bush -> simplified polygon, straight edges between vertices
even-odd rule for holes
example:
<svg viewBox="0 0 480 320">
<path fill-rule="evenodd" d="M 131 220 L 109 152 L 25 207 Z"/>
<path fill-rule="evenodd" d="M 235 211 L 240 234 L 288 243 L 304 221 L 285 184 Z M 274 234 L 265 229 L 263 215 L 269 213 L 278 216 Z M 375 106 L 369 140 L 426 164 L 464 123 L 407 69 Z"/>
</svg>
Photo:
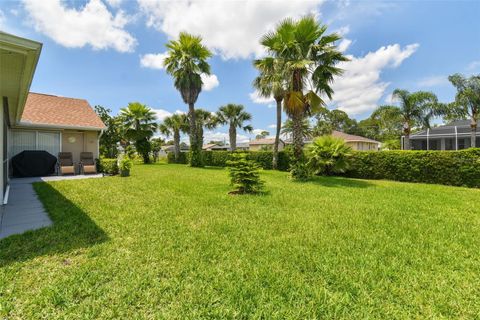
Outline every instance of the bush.
<svg viewBox="0 0 480 320">
<path fill-rule="evenodd" d="M 441 184 L 457 186 L 480 187 L 480 148 L 455 151 L 392 151 L 370 152 L 353 152 L 351 158 L 351 166 L 345 175 L 349 177 L 371 179 L 384 179 L 411 182 L 417 182 Z"/>
<path fill-rule="evenodd" d="M 346 145 L 344 140 L 342 139 L 331 136 L 323 136 L 314 140 L 311 146 L 308 147 L 307 152 L 307 156 L 308 160 L 307 165 L 313 174 L 320 174 L 331 175 L 345 172 L 349 167 L 349 157 L 351 153 L 351 148 Z"/>
<path fill-rule="evenodd" d="M 115 175 L 119 173 L 119 169 L 117 159 L 103 158 L 101 156 L 101 158 L 97 160 L 97 171 L 100 172 L 107 174 Z"/>
<path fill-rule="evenodd" d="M 265 183 L 260 179 L 260 175 L 259 171 L 260 167 L 255 161 L 247 159 L 247 153 L 231 153 L 231 160 L 227 160 L 227 164 L 229 168 L 229 175 L 231 179 L 231 184 L 238 189 L 233 193 L 246 194 L 252 194 L 261 192 Z"/>
<path fill-rule="evenodd" d="M 232 152 L 228 151 L 202 151 L 202 156 L 203 162 L 205 166 L 212 166 L 225 167 L 227 166 L 227 162 L 230 158 Z M 258 164 L 264 169 L 272 169 L 273 152 L 268 151 L 253 151 L 249 152 L 245 152 L 247 155 L 247 159 L 255 161 Z M 279 154 L 278 165 L 278 169 L 282 171 L 288 171 L 290 164 L 290 157 L 288 153 L 280 150 Z M 175 163 L 188 164 L 188 153 L 181 153 L 179 161 L 175 162 L 174 154 L 172 152 L 167 154 L 167 163 Z"/>
</svg>

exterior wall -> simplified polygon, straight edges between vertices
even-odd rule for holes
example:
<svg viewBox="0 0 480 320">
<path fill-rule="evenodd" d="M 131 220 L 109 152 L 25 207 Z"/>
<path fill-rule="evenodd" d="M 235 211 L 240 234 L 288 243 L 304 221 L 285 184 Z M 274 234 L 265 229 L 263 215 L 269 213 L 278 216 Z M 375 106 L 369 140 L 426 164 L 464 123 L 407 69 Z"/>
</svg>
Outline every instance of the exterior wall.
<svg viewBox="0 0 480 320">
<path fill-rule="evenodd" d="M 84 136 L 84 140 L 85 146 L 84 148 L 85 152 L 92 152 L 94 158 L 99 158 L 99 132 L 93 131 L 87 131 Z"/>
<path fill-rule="evenodd" d="M 347 140 L 346 145 L 352 148 L 352 150 L 359 151 L 378 151 L 379 149 L 379 147 L 377 143 L 368 142 L 352 141 L 348 141 Z"/>
<path fill-rule="evenodd" d="M 1 155 L 0 159 L 2 159 L 2 170 L 0 170 L 0 205 L 4 204 L 3 203 L 4 195 L 5 192 L 4 187 L 4 175 L 4 166 L 8 164 L 8 160 L 6 164 L 3 161 L 5 155 L 4 154 L 4 127 L 5 123 L 4 116 L 4 112 L 3 99 L 0 99 L 0 155 Z"/>
</svg>

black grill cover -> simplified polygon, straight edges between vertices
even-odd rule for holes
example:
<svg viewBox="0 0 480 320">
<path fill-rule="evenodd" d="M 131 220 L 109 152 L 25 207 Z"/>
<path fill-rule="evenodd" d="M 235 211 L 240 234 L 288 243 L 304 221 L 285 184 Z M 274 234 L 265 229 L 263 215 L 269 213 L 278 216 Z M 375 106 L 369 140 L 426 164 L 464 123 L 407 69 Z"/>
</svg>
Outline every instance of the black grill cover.
<svg viewBox="0 0 480 320">
<path fill-rule="evenodd" d="M 45 151 L 23 151 L 13 157 L 11 161 L 13 170 L 13 177 L 29 177 L 46 176 L 55 173 L 55 166 L 57 161 L 56 157 Z"/>
</svg>

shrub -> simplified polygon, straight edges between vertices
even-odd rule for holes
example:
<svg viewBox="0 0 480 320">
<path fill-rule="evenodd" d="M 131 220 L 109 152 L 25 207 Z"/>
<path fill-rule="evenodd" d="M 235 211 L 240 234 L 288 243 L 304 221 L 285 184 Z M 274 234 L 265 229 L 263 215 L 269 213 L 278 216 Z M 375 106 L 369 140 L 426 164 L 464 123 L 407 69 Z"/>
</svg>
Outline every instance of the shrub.
<svg viewBox="0 0 480 320">
<path fill-rule="evenodd" d="M 480 148 L 455 151 L 392 151 L 370 152 L 353 152 L 351 158 L 351 166 L 345 175 L 349 177 L 371 179 L 384 179 L 411 182 L 417 182 L 441 184 L 457 186 L 480 187 Z"/>
<path fill-rule="evenodd" d="M 334 175 L 332 174 L 344 173 L 349 167 L 349 157 L 352 151 L 350 147 L 346 145 L 344 140 L 342 139 L 331 136 L 323 136 L 314 140 L 311 146 L 308 147 L 307 152 L 307 156 L 308 160 L 307 165 L 310 170 L 315 174 Z"/>
<path fill-rule="evenodd" d="M 227 162 L 230 158 L 232 152 L 228 151 L 202 151 L 203 162 L 205 166 L 212 166 L 225 167 L 227 166 Z M 247 155 L 247 159 L 255 161 L 258 164 L 264 169 L 272 169 L 273 153 L 268 151 L 253 151 L 249 152 L 245 152 Z M 289 154 L 281 150 L 279 153 L 278 165 L 278 169 L 282 171 L 288 171 L 290 164 L 290 158 Z M 188 153 L 181 153 L 179 161 L 175 162 L 174 153 L 168 153 L 167 158 L 167 163 L 175 163 L 188 164 Z"/>
<path fill-rule="evenodd" d="M 260 167 L 257 163 L 251 160 L 247 159 L 247 153 L 231 153 L 231 160 L 226 161 L 229 168 L 229 175 L 231 179 L 231 184 L 237 188 L 237 190 L 231 193 L 247 194 L 251 194 L 261 192 L 265 183 L 260 179 L 260 175 L 259 171 Z"/>
<path fill-rule="evenodd" d="M 123 157 L 120 161 L 119 159 L 119 169 L 122 177 L 125 177 L 130 175 L 130 171 L 133 165 L 133 161 L 131 159 L 127 157 Z"/>
<path fill-rule="evenodd" d="M 100 172 L 107 174 L 115 175 L 119 173 L 119 169 L 117 159 L 103 158 L 102 156 L 101 158 L 97 160 L 97 171 Z"/>
</svg>

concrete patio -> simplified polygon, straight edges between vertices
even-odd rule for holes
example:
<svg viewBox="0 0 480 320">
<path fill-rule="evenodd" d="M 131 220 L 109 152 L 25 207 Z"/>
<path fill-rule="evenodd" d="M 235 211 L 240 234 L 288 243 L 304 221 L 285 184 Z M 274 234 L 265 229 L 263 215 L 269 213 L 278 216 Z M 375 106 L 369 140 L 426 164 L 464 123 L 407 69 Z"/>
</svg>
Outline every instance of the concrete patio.
<svg viewBox="0 0 480 320">
<path fill-rule="evenodd" d="M 58 176 L 26 178 L 18 178 L 10 180 L 10 187 L 8 203 L 0 207 L 0 240 L 14 234 L 19 234 L 29 230 L 33 230 L 50 226 L 52 222 L 45 210 L 42 204 L 38 198 L 33 188 L 32 183 L 36 182 L 94 178 L 99 178 L 104 175 L 98 174 L 94 175 Z"/>
</svg>

